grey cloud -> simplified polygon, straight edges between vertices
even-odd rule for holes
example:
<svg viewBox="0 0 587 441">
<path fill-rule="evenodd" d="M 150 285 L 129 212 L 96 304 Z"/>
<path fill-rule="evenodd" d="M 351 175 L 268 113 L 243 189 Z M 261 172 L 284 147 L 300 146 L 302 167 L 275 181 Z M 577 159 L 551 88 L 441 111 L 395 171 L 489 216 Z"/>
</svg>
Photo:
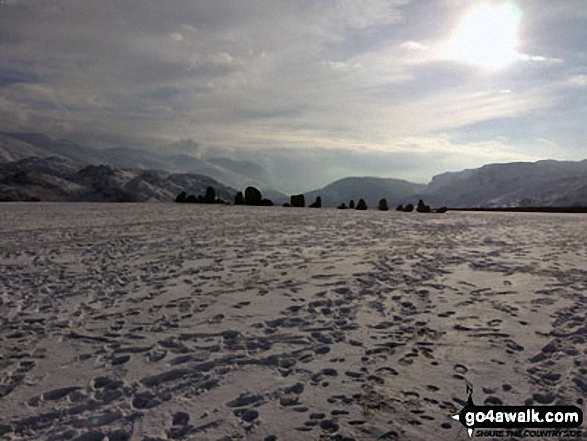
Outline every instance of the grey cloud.
<svg viewBox="0 0 587 441">
<path fill-rule="evenodd" d="M 102 144 L 141 138 L 140 144 L 165 145 L 171 140 L 198 139 L 197 152 L 216 146 L 255 156 L 254 148 L 270 147 L 273 156 L 285 155 L 282 163 L 299 163 L 319 174 L 313 161 L 333 164 L 323 176 L 358 173 L 388 175 L 406 170 L 420 177 L 432 166 L 413 165 L 424 157 L 415 150 L 394 162 L 385 159 L 386 154 L 369 152 L 401 141 L 405 137 L 456 130 L 464 134 L 471 125 L 496 120 L 504 133 L 514 133 L 515 118 L 532 117 L 539 111 L 550 115 L 572 85 L 566 79 L 585 73 L 583 47 L 587 30 L 583 1 L 554 2 L 545 0 L 519 0 L 526 20 L 522 29 L 524 54 L 564 59 L 564 63 L 523 62 L 502 73 L 484 76 L 470 67 L 443 62 L 401 46 L 405 42 L 433 43 L 446 37 L 472 2 L 460 0 L 413 2 L 406 0 L 323 0 L 319 1 L 255 0 L 192 1 L 115 0 L 9 0 L 0 11 L 0 114 L 0 129 L 42 128 L 91 139 L 91 134 Z M 582 114 L 566 111 L 568 133 L 576 138 Z M 492 139 L 502 132 L 493 126 L 481 126 L 471 139 Z M 541 118 L 547 129 L 539 131 L 543 137 L 556 132 L 556 119 Z M 572 109 L 585 108 L 584 98 L 569 103 Z M 510 96 L 500 95 L 499 90 L 512 90 Z M 285 177 L 290 169 L 281 165 Z"/>
<path fill-rule="evenodd" d="M 178 152 L 189 154 L 196 156 L 201 152 L 201 144 L 197 141 L 190 139 L 185 139 L 170 143 L 165 146 L 166 150 L 172 150 Z"/>
</svg>

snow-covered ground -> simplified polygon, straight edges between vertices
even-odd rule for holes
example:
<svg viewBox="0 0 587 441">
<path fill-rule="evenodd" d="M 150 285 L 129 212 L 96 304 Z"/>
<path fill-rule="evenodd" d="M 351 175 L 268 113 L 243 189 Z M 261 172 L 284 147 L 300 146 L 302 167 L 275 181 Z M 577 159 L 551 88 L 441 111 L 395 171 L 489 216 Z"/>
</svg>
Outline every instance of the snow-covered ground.
<svg viewBox="0 0 587 441">
<path fill-rule="evenodd" d="M 12 203 L 0 204 L 0 439 L 152 440 L 159 439 L 215 440 L 394 440 L 466 439 L 467 435 L 450 416 L 461 410 L 470 383 L 475 403 L 583 405 L 587 390 L 587 232 L 584 215 L 449 212 L 445 215 L 366 211 L 210 206 L 174 204 L 78 204 Z"/>
</svg>

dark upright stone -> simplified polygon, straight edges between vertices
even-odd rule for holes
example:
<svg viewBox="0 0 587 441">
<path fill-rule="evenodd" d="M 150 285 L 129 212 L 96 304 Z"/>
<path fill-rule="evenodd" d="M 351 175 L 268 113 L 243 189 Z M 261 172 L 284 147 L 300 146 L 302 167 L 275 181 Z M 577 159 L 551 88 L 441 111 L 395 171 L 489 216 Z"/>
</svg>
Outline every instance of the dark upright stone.
<svg viewBox="0 0 587 441">
<path fill-rule="evenodd" d="M 257 205 L 255 206 L 261 205 L 262 197 L 262 195 L 260 191 L 254 187 L 246 187 L 244 197 L 246 206 L 247 205 Z"/>
<path fill-rule="evenodd" d="M 183 203 L 186 202 L 187 195 L 185 191 L 182 191 L 182 192 L 178 194 L 175 200 L 175 202 L 179 203 Z"/>
<path fill-rule="evenodd" d="M 305 207 L 305 198 L 303 194 L 298 194 L 300 195 L 292 195 L 290 198 L 290 204 L 292 207 L 296 207 L 301 208 Z"/>
<path fill-rule="evenodd" d="M 321 208 L 322 204 L 321 197 L 319 196 L 317 196 L 315 202 L 310 205 L 310 208 Z"/>
</svg>

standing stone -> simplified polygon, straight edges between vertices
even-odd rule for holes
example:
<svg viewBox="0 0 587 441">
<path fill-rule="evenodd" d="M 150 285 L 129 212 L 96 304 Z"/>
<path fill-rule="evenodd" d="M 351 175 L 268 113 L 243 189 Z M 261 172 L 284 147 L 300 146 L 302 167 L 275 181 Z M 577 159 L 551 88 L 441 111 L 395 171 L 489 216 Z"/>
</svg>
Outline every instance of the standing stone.
<svg viewBox="0 0 587 441">
<path fill-rule="evenodd" d="M 317 196 L 315 202 L 310 205 L 310 208 L 321 208 L 322 204 L 321 197 L 319 196 Z"/>
<path fill-rule="evenodd" d="M 207 186 L 206 192 L 204 198 L 204 203 L 211 204 L 215 203 L 216 195 L 214 188 L 209 186 L 208 188 Z"/>
<path fill-rule="evenodd" d="M 235 205 L 244 205 L 245 202 L 243 194 L 240 190 L 235 196 L 234 206 Z"/>
<path fill-rule="evenodd" d="M 356 209 L 357 210 L 367 210 L 367 206 L 364 200 L 361 198 L 357 204 Z"/>
<path fill-rule="evenodd" d="M 261 205 L 262 197 L 262 195 L 260 191 L 254 187 L 247 187 L 245 190 L 244 197 L 246 206 L 247 205 L 253 205 L 257 206 Z"/>
<path fill-rule="evenodd" d="M 290 204 L 292 207 L 296 207 L 301 208 L 305 207 L 305 198 L 303 194 L 298 194 L 300 195 L 292 195 L 290 198 Z"/>
<path fill-rule="evenodd" d="M 187 195 L 185 191 L 182 191 L 182 192 L 178 194 L 175 200 L 175 202 L 179 203 L 183 203 L 186 202 Z"/>
<path fill-rule="evenodd" d="M 416 210 L 421 213 L 430 213 L 431 211 L 430 206 L 426 205 L 423 201 L 424 200 L 419 200 Z"/>
<path fill-rule="evenodd" d="M 388 203 L 387 202 L 385 198 L 379 201 L 378 208 L 381 211 L 388 211 L 389 209 Z"/>
</svg>

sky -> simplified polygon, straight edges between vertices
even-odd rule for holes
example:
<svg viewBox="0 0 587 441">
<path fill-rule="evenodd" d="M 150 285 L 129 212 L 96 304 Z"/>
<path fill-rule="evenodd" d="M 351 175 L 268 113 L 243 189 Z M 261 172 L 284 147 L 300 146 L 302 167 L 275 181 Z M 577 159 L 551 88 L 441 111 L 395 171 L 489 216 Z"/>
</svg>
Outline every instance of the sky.
<svg viewBox="0 0 587 441">
<path fill-rule="evenodd" d="M 181 152 L 204 158 L 223 156 L 254 161 L 267 168 L 284 191 L 308 191 L 345 176 L 393 177 L 424 183 L 439 173 L 477 167 L 490 163 L 547 159 L 578 160 L 586 159 L 587 117 L 587 0 L 526 0 L 510 1 L 442 0 L 170 0 L 0 0 L 0 130 L 40 132 L 99 148 L 123 146 L 163 152 Z"/>
</svg>

